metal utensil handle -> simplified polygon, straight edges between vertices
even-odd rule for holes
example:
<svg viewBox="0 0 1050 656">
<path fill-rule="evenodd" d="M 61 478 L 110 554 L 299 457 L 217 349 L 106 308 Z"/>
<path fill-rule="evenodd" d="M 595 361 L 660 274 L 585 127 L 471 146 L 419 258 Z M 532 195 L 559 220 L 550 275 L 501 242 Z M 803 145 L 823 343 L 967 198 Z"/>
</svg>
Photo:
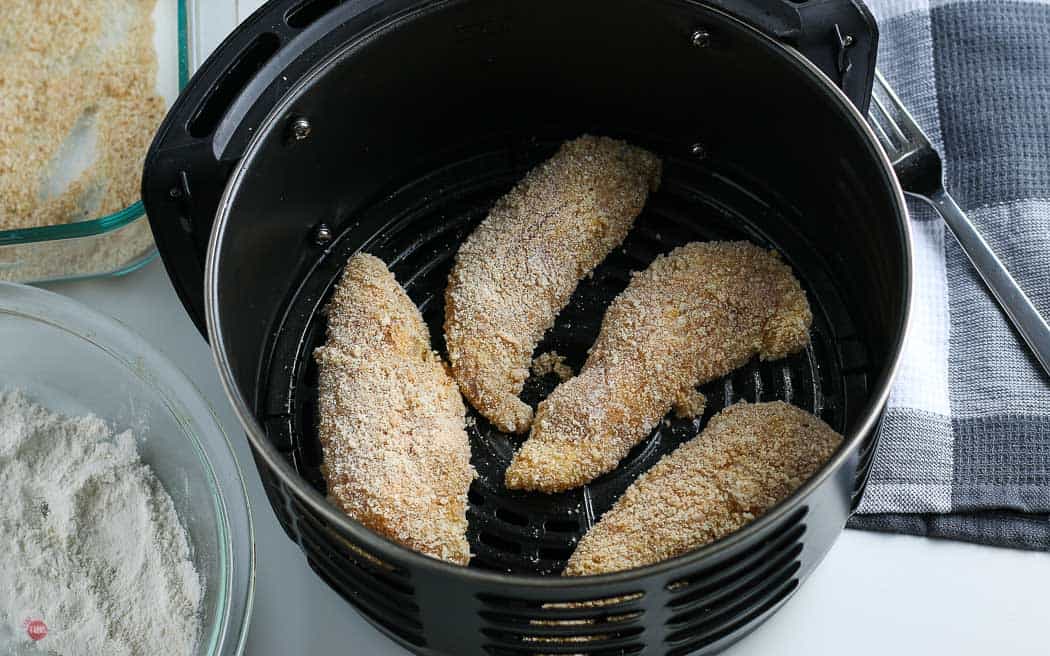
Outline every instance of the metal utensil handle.
<svg viewBox="0 0 1050 656">
<path fill-rule="evenodd" d="M 1050 375 L 1050 327 L 1001 261 L 995 254 L 975 226 L 947 192 L 942 189 L 934 193 L 927 199 L 938 212 L 955 236 L 967 256 L 1017 330 L 1029 346 L 1045 371 Z"/>
</svg>

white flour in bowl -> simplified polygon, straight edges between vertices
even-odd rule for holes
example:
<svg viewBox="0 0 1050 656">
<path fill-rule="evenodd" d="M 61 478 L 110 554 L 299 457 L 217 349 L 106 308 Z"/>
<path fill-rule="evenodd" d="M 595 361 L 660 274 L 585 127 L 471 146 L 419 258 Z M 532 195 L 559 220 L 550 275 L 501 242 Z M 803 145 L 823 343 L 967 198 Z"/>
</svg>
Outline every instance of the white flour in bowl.
<svg viewBox="0 0 1050 656">
<path fill-rule="evenodd" d="M 102 419 L 92 416 L 67 419 L 29 401 L 21 392 L 0 392 L 0 555 L 0 653 L 127 656 L 192 655 L 200 630 L 201 581 L 191 559 L 189 543 L 171 499 L 146 464 L 141 463 L 133 436 L 127 432 L 115 434 Z"/>
</svg>

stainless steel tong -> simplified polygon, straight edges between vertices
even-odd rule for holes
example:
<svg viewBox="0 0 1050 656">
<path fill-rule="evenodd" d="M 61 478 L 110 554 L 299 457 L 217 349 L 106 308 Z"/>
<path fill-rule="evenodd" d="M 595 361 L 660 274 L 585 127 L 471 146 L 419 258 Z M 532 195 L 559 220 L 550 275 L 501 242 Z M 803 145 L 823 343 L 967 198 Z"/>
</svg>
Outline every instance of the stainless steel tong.
<svg viewBox="0 0 1050 656">
<path fill-rule="evenodd" d="M 1050 375 L 1050 327 L 973 224 L 945 189 L 942 161 L 929 140 L 882 75 L 877 70 L 868 119 L 892 163 L 901 185 L 906 193 L 926 201 L 938 212 L 954 235 L 972 264 L 1046 372 Z"/>
</svg>

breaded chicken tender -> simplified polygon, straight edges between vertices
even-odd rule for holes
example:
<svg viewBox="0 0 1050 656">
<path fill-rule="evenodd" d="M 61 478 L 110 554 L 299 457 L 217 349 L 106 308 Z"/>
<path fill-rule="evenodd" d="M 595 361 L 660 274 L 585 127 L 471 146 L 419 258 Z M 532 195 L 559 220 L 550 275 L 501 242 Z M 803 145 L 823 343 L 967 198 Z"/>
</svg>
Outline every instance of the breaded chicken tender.
<svg viewBox="0 0 1050 656">
<path fill-rule="evenodd" d="M 780 401 L 756 404 L 738 403 L 713 417 L 703 432 L 664 458 L 634 482 L 578 544 L 563 574 L 570 576 L 591 575 L 631 569 L 675 557 L 723 537 L 747 524 L 796 490 L 829 459 L 841 443 L 842 437 L 816 416 Z"/>
<path fill-rule="evenodd" d="M 535 347 L 569 300 L 579 281 L 621 243 L 641 211 L 650 190 L 657 190 L 662 166 L 656 155 L 611 138 L 584 136 L 564 144 L 552 158 L 534 169 L 494 206 L 487 217 L 459 249 L 446 291 L 445 337 L 453 375 L 469 402 L 499 429 L 508 432 L 525 432 L 532 421 L 532 408 L 519 399 Z"/>
<path fill-rule="evenodd" d="M 420 313 L 382 261 L 370 255 L 360 254 L 350 258 L 328 308 L 327 343 L 314 351 L 319 368 L 319 432 L 323 455 L 322 472 L 327 483 L 329 500 L 370 529 L 405 546 L 435 558 L 466 565 L 471 558 L 466 533 L 467 490 L 475 475 L 470 462 L 470 448 L 465 426 L 465 407 L 456 385 L 438 355 L 431 350 L 429 333 Z"/>
<path fill-rule="evenodd" d="M 698 385 L 726 375 L 757 355 L 764 360 L 781 358 L 805 347 L 812 316 L 805 294 L 788 266 L 774 253 L 743 242 L 692 242 L 656 259 L 645 271 L 635 274 L 627 288 L 609 306 L 598 337 L 580 374 L 558 386 L 538 407 L 529 438 L 515 455 L 504 480 L 508 488 L 556 492 L 578 487 L 615 468 L 631 448 L 643 440 L 670 409 L 703 408 L 703 400 L 693 389 Z"/>
</svg>

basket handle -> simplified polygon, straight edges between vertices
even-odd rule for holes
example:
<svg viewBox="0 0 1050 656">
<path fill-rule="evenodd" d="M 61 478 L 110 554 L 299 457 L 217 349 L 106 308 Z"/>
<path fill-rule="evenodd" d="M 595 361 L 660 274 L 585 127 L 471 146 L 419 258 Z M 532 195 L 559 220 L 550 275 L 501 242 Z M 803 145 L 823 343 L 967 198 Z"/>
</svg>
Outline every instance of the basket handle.
<svg viewBox="0 0 1050 656">
<path fill-rule="evenodd" d="M 874 17 L 861 0 L 704 0 L 709 4 L 759 29 L 768 35 L 797 49 L 838 85 L 862 113 L 866 113 L 873 85 L 878 41 L 878 29 Z"/>
<path fill-rule="evenodd" d="M 144 162 L 142 196 L 157 245 L 176 291 L 201 334 L 207 337 L 203 289 L 204 264 L 214 216 L 228 179 L 254 133 L 275 103 L 310 70 L 331 43 L 353 29 L 356 20 L 365 26 L 421 3 L 417 0 L 271 0 L 234 29 L 199 68 L 167 114 L 155 136 Z"/>
</svg>

